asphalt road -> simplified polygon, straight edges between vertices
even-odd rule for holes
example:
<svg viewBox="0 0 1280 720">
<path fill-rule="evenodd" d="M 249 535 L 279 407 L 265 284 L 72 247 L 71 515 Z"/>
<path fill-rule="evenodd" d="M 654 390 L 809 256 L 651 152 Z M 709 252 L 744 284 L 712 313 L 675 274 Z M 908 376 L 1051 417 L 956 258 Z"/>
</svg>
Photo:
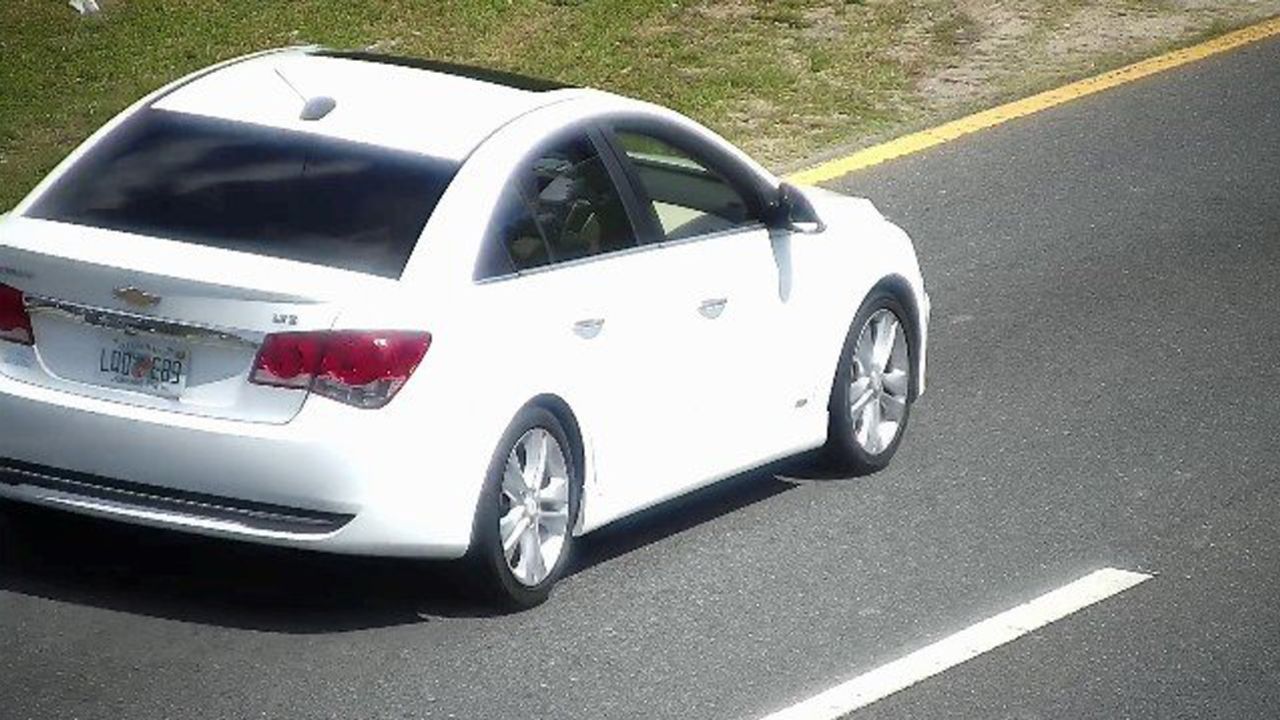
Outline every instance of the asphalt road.
<svg viewBox="0 0 1280 720">
<path fill-rule="evenodd" d="M 577 570 L 544 608 L 518 615 L 480 618 L 450 596 L 447 575 L 405 563 L 335 559 L 194 540 L 27 511 L 8 524 L 0 570 L 0 718 L 464 717 L 485 718 L 752 718 L 768 713 L 1103 566 L 1157 573 L 1156 579 L 869 707 L 864 717 L 1053 718 L 1273 717 L 1280 705 L 1280 444 L 1280 312 L 1280 42 L 1270 41 L 1082 100 L 848 178 L 839 187 L 871 198 L 916 238 L 935 302 L 930 391 L 913 415 L 911 435 L 890 470 L 857 480 L 806 480 L 802 463 L 757 472 L 591 538 Z M 426 598 L 404 578 L 420 570 Z"/>
</svg>

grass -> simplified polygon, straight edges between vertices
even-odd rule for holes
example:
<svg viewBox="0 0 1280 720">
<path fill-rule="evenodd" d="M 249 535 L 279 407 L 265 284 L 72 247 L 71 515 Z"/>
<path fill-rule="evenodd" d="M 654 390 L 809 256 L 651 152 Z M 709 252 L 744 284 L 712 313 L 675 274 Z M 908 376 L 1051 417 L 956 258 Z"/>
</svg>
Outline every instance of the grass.
<svg viewBox="0 0 1280 720">
<path fill-rule="evenodd" d="M 385 51 L 479 64 L 613 90 L 670 105 L 714 127 L 767 162 L 779 163 L 900 120 L 920 54 L 904 59 L 898 49 L 904 32 L 939 26 L 940 32 L 920 48 L 940 57 L 951 51 L 950 27 L 957 27 L 957 15 L 941 0 L 758 0 L 754 1 L 626 0 L 283 0 L 267 3 L 256 0 L 106 0 L 102 15 L 81 18 L 62 0 L 5 0 L 0 5 L 0 208 L 10 207 L 63 156 L 100 124 L 143 94 L 194 69 L 253 50 L 289 44 L 316 43 L 349 49 L 374 45 Z"/>
<path fill-rule="evenodd" d="M 60 159 L 93 130 L 138 97 L 190 71 L 254 50 L 311 42 L 338 48 L 363 48 L 470 63 L 608 89 L 675 107 L 716 129 L 769 165 L 794 165 L 797 160 L 956 115 L 1189 41 L 1186 36 L 1064 57 L 1045 48 L 1058 33 L 1089 33 L 1089 29 L 1069 29 L 1073 13 L 1093 5 L 1142 13 L 1180 13 L 1176 0 L 1002 0 L 985 5 L 957 0 L 428 0 L 103 0 L 106 10 L 98 16 L 80 17 L 62 0 L 0 0 L 0 209 L 11 207 Z M 980 17 L 1011 8 L 1032 18 L 1033 30 L 999 57 L 979 59 L 997 66 L 975 98 L 948 103 L 918 93 L 918 81 L 946 67 L 973 64 L 975 43 L 991 30 Z M 1217 16 L 1243 15 L 1248 7 L 1280 8 L 1278 0 L 1222 0 Z M 1192 28 L 1218 33 L 1236 22 L 1213 21 L 1203 12 Z"/>
</svg>

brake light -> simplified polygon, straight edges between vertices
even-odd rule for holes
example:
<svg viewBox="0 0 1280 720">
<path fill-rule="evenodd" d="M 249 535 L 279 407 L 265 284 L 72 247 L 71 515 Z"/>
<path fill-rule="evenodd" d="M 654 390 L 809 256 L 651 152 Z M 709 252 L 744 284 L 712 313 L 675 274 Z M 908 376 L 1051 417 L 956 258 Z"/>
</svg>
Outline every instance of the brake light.
<svg viewBox="0 0 1280 720">
<path fill-rule="evenodd" d="M 25 306 L 23 293 L 15 288 L 0 283 L 0 340 L 29 345 L 34 344 L 34 335 L 30 318 Z"/>
<path fill-rule="evenodd" d="M 303 389 L 361 408 L 378 408 L 386 405 L 410 377 L 423 358 L 431 342 L 430 334 L 423 332 L 389 331 L 323 331 L 273 334 L 265 338 L 256 358 L 250 379 L 254 384 Z"/>
</svg>

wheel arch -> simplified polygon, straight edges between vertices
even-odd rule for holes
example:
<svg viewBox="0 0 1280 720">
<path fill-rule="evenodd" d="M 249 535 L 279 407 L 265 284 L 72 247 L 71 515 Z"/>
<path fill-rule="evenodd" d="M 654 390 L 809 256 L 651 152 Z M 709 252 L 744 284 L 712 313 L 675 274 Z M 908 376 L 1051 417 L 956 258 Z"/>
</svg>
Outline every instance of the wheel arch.
<svg viewBox="0 0 1280 720">
<path fill-rule="evenodd" d="M 560 423 L 572 446 L 573 460 L 575 467 L 579 469 L 580 495 L 580 509 L 572 533 L 579 534 L 584 514 L 581 508 L 587 501 L 586 486 L 589 478 L 588 469 L 585 465 L 585 458 L 589 456 L 578 419 L 568 403 L 559 394 L 546 392 L 535 395 L 514 409 L 507 417 L 497 436 L 501 438 L 511 426 L 521 413 L 530 408 L 539 408 L 550 412 Z M 469 552 L 476 547 L 478 527 L 476 522 L 481 514 L 478 509 L 473 514 L 472 528 L 470 536 Z M 483 498 L 483 493 L 477 497 L 477 509 Z"/>
<path fill-rule="evenodd" d="M 901 305 L 909 317 L 904 318 L 908 333 L 912 378 L 910 400 L 914 401 L 919 395 L 922 384 L 922 369 L 924 346 L 924 330 L 927 321 L 922 315 L 922 307 L 911 284 L 904 276 L 895 273 L 882 277 L 867 293 L 861 300 L 855 313 L 859 312 L 868 299 L 875 295 L 882 293 L 890 295 Z"/>
<path fill-rule="evenodd" d="M 576 415 L 566 400 L 554 393 L 542 393 L 532 398 L 523 405 L 521 409 L 532 407 L 540 407 L 552 413 L 561 424 L 572 446 L 573 460 L 579 474 L 580 505 L 587 501 L 587 489 L 589 473 L 586 463 L 587 451 L 581 426 Z M 580 508 L 573 532 L 580 532 L 584 513 Z"/>
</svg>

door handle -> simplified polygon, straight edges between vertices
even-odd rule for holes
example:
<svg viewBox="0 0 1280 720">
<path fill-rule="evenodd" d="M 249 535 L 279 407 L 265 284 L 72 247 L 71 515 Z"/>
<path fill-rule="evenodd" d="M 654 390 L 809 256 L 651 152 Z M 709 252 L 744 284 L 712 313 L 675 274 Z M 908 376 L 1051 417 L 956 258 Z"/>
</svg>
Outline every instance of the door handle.
<svg viewBox="0 0 1280 720">
<path fill-rule="evenodd" d="M 585 339 L 591 339 L 597 336 L 601 331 L 605 322 L 603 318 L 594 318 L 581 320 L 575 323 L 573 327 L 574 333 Z"/>
<path fill-rule="evenodd" d="M 701 302 L 698 309 L 703 316 L 709 319 L 714 319 L 719 317 L 724 310 L 728 302 L 727 298 L 716 298 L 705 300 Z"/>
</svg>

